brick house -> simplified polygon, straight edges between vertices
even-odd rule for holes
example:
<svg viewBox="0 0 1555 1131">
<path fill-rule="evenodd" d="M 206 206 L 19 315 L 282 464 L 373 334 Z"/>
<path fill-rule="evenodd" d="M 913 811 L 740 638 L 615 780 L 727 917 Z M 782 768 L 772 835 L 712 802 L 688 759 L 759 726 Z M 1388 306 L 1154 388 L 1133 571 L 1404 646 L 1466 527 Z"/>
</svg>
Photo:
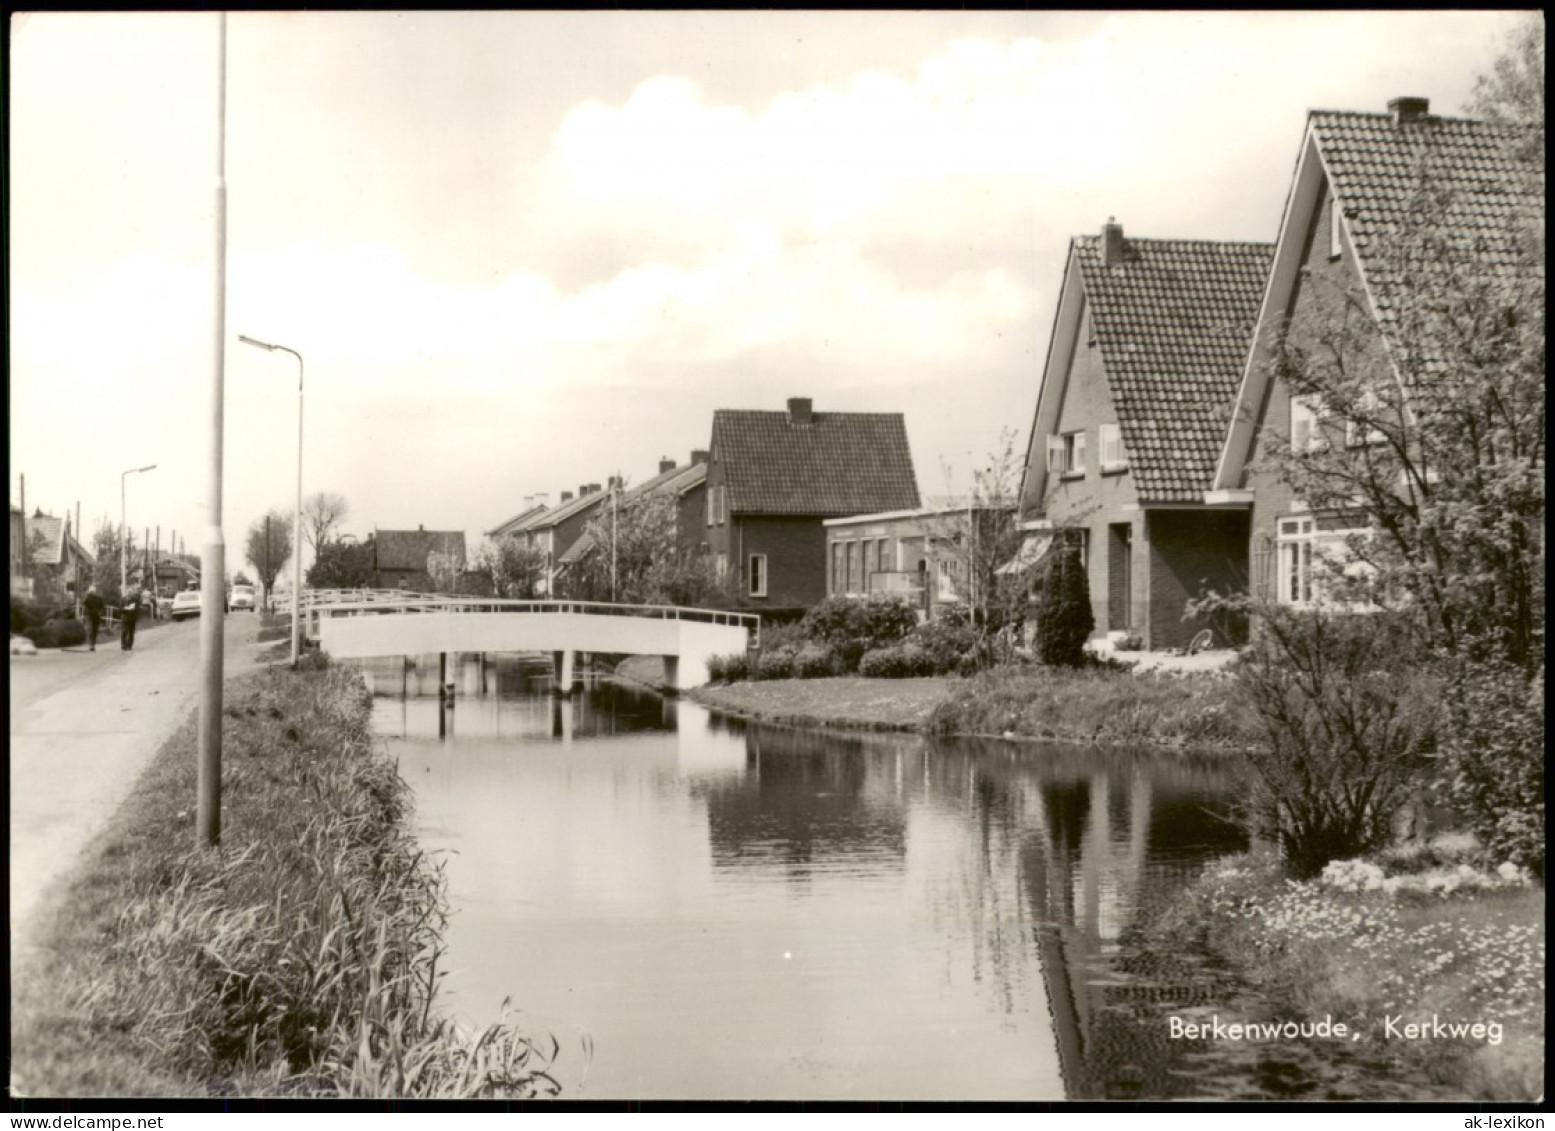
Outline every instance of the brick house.
<svg viewBox="0 0 1555 1131">
<path fill-rule="evenodd" d="M 570 491 L 561 492 L 558 504 L 524 525 L 518 535 L 525 545 L 545 555 L 544 574 L 539 591 L 554 595 L 558 578 L 565 567 L 564 558 L 582 536 L 587 524 L 609 497 L 609 490 L 596 483 L 579 485 L 576 496 Z"/>
<path fill-rule="evenodd" d="M 740 607 L 761 610 L 801 610 L 817 603 L 828 594 L 825 519 L 867 513 L 918 509 L 920 500 L 902 413 L 816 413 L 809 398 L 791 398 L 786 411 L 717 410 L 714 415 L 706 477 L 705 532 L 715 571 L 732 585 L 731 600 Z"/>
<path fill-rule="evenodd" d="M 435 584 L 427 571 L 428 556 L 434 552 L 453 554 L 461 571 L 467 560 L 465 537 L 463 531 L 430 531 L 418 526 L 417 531 L 376 530 L 373 538 L 375 586 L 379 588 L 404 588 L 414 592 L 432 592 Z"/>
<path fill-rule="evenodd" d="M 1187 603 L 1205 592 L 1242 590 L 1247 578 L 1248 528 L 1245 508 L 1205 500 L 1269 269 L 1272 248 L 1269 244 L 1125 238 L 1121 225 L 1109 222 L 1099 236 L 1074 237 L 1064 273 L 1019 494 L 1022 521 L 1031 529 L 1063 528 L 1077 541 L 1087 572 L 1097 636 L 1129 628 L 1139 633 L 1147 650 L 1182 646 L 1209 624 L 1183 620 Z M 1219 627 L 1222 634 L 1239 636 L 1240 628 Z"/>
<path fill-rule="evenodd" d="M 1251 538 L 1250 588 L 1256 595 L 1299 606 L 1321 599 L 1322 559 L 1349 563 L 1347 536 L 1368 529 L 1369 517 L 1357 511 L 1316 513 L 1259 460 L 1277 442 L 1295 446 L 1366 443 L 1334 422 L 1323 422 L 1314 403 L 1295 396 L 1271 367 L 1272 350 L 1283 331 L 1299 344 L 1311 341 L 1322 319 L 1330 317 L 1333 295 L 1364 295 L 1370 321 L 1381 329 L 1372 359 L 1386 380 L 1399 381 L 1392 351 L 1410 344 L 1382 339 L 1398 329 L 1392 313 L 1409 303 L 1412 279 L 1396 275 L 1387 261 L 1387 239 L 1424 179 L 1448 201 L 1442 233 L 1455 249 L 1469 249 L 1453 268 L 1484 278 L 1514 270 L 1516 225 L 1534 213 L 1543 232 L 1543 144 L 1532 150 L 1527 126 L 1433 117 L 1424 98 L 1397 98 L 1384 113 L 1314 111 L 1309 114 L 1260 312 L 1206 502 L 1244 508 Z"/>
<path fill-rule="evenodd" d="M 644 482 L 622 489 L 621 504 L 623 508 L 638 500 L 653 496 L 667 496 L 675 502 L 675 541 L 682 551 L 690 554 L 709 553 L 703 520 L 706 512 L 706 484 L 708 451 L 694 450 L 688 465 L 678 465 L 666 456 L 660 459 L 657 474 Z M 570 566 L 595 550 L 592 538 L 584 532 L 564 551 L 558 560 L 561 575 Z"/>
</svg>

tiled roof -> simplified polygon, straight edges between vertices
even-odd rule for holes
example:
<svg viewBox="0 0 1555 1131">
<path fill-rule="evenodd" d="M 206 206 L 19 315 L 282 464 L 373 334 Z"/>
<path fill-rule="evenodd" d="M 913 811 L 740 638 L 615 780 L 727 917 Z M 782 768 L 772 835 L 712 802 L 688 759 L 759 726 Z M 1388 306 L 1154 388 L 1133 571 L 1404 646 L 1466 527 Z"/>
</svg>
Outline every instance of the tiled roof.
<svg viewBox="0 0 1555 1131">
<path fill-rule="evenodd" d="M 531 525 L 543 514 L 548 510 L 544 504 L 536 504 L 523 511 L 489 531 L 487 536 L 494 537 L 504 537 L 518 533 Z"/>
<path fill-rule="evenodd" d="M 663 485 L 664 490 L 680 495 L 705 482 L 707 474 L 707 463 L 698 463 L 685 467 L 679 468 L 666 481 Z"/>
<path fill-rule="evenodd" d="M 560 504 L 527 524 L 525 528 L 531 530 L 542 530 L 550 528 L 566 520 L 601 504 L 608 498 L 609 490 L 602 490 L 579 497 Z"/>
<path fill-rule="evenodd" d="M 731 514 L 838 516 L 868 512 L 911 509 L 919 506 L 919 496 L 902 414 L 813 412 L 809 424 L 793 424 L 785 411 L 717 410 L 714 415 L 712 440 L 716 458 L 723 467 Z"/>
<path fill-rule="evenodd" d="M 1389 245 L 1390 237 L 1408 227 L 1408 214 L 1423 190 L 1439 197 L 1442 212 L 1430 212 L 1432 235 L 1443 237 L 1446 256 L 1455 272 L 1466 268 L 1479 277 L 1521 270 L 1530 259 L 1517 249 L 1530 230 L 1524 223 L 1532 217 L 1541 243 L 1545 193 L 1542 136 L 1534 126 L 1426 116 L 1396 124 L 1391 114 L 1313 111 L 1308 122 L 1381 319 L 1386 323 L 1409 290 L 1444 262 L 1438 255 L 1412 256 L 1408 243 Z"/>
<path fill-rule="evenodd" d="M 391 570 L 426 571 L 428 555 L 433 552 L 454 553 L 461 566 L 466 559 L 465 534 L 461 531 L 411 531 L 377 530 L 375 536 L 377 568 Z"/>
<path fill-rule="evenodd" d="M 705 480 L 707 468 L 705 463 L 674 467 L 626 490 L 623 496 L 623 500 L 632 500 L 650 494 L 661 492 L 680 494 Z"/>
<path fill-rule="evenodd" d="M 1104 266 L 1100 236 L 1075 237 L 1072 247 L 1092 316 L 1092 327 L 1112 392 L 1125 452 L 1142 501 L 1199 501 L 1211 480 L 1249 346 L 1272 256 L 1273 244 L 1125 238 L 1122 264 Z"/>
</svg>

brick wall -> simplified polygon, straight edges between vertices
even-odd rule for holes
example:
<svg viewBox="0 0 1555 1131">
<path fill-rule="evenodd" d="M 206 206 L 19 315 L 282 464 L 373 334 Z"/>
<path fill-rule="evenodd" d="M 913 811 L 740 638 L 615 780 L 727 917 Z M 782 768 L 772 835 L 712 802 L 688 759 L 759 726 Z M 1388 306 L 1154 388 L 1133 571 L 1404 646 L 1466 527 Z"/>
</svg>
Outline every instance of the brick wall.
<svg viewBox="0 0 1555 1131">
<path fill-rule="evenodd" d="M 752 608 L 815 605 L 825 598 L 827 591 L 826 531 L 819 517 L 780 517 L 742 516 L 730 525 L 735 529 L 735 552 L 730 555 L 730 571 L 738 578 L 740 602 Z M 765 554 L 767 559 L 767 592 L 765 597 L 749 596 L 749 559 L 754 554 Z"/>
</svg>

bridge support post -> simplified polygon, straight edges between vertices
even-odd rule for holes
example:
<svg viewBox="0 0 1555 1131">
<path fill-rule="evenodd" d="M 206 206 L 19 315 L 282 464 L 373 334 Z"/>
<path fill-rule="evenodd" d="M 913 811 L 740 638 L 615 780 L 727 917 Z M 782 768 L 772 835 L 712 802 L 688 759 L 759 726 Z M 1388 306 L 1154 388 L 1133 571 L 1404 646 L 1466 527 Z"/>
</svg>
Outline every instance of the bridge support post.
<svg viewBox="0 0 1555 1131">
<path fill-rule="evenodd" d="M 679 656 L 667 655 L 662 657 L 663 669 L 663 683 L 665 687 L 676 691 L 680 691 L 679 676 Z"/>
<path fill-rule="evenodd" d="M 446 652 L 439 652 L 439 667 L 438 688 L 440 700 L 446 698 L 448 686 L 447 671 L 447 661 L 448 657 Z"/>
<path fill-rule="evenodd" d="M 565 697 L 572 695 L 575 677 L 574 651 L 568 650 L 553 652 L 553 670 L 554 680 L 553 693 Z"/>
</svg>

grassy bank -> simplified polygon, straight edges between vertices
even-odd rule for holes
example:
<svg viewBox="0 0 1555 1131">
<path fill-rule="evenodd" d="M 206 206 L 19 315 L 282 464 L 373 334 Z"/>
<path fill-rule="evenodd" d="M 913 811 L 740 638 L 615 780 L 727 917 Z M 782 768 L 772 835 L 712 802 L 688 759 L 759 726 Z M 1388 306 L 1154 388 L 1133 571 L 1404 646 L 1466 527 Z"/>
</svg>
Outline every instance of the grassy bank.
<svg viewBox="0 0 1555 1131">
<path fill-rule="evenodd" d="M 368 734 L 370 700 L 356 674 L 310 661 L 302 672 L 270 667 L 226 684 L 223 726 L 223 833 L 219 849 L 196 848 L 194 821 L 196 731 L 194 717 L 164 746 L 40 927 L 39 944 L 12 983 L 12 1090 L 28 1096 L 153 1095 L 530 1096 L 555 1091 L 545 1069 L 556 1048 L 505 1025 L 466 1035 L 434 1012 L 446 905 L 442 873 L 421 854 L 407 828 L 408 790 Z"/>
<path fill-rule="evenodd" d="M 817 725 L 922 731 L 930 734 L 1031 738 L 1106 744 L 1237 748 L 1257 740 L 1256 719 L 1236 697 L 1232 681 L 1218 673 L 1136 674 L 1117 670 L 1020 667 L 999 669 L 965 680 L 954 676 L 913 679 L 873 679 L 854 677 L 807 680 L 776 680 L 709 685 L 688 694 L 694 701 L 736 715 L 797 725 Z M 625 664 L 623 674 L 652 686 L 653 675 L 643 678 Z"/>
<path fill-rule="evenodd" d="M 926 725 L 930 733 L 946 735 L 998 735 L 1108 744 L 1213 747 L 1244 747 L 1257 739 L 1256 720 L 1248 706 L 1237 698 L 1234 681 L 1217 673 L 1172 674 L 1133 673 L 1104 669 L 1071 670 L 1033 666 L 997 669 L 957 683 L 954 692 L 935 708 Z"/>
<path fill-rule="evenodd" d="M 705 686 L 692 691 L 689 697 L 701 704 L 745 717 L 791 725 L 844 727 L 880 730 L 922 730 L 934 709 L 948 697 L 957 681 L 953 678 L 873 679 L 859 676 L 804 680 L 777 680 Z"/>
<path fill-rule="evenodd" d="M 1179 952 L 1199 950 L 1230 967 L 1246 984 L 1258 987 L 1267 1015 L 1235 1021 L 1343 1020 L 1366 1056 L 1392 1078 L 1423 1078 L 1455 1099 L 1529 1102 L 1544 1092 L 1544 892 L 1542 886 L 1479 886 L 1466 868 L 1440 867 L 1428 873 L 1376 882 L 1377 875 L 1301 883 L 1284 880 L 1272 858 L 1245 856 L 1223 861 L 1146 926 L 1151 948 Z M 1482 1029 L 1453 1031 L 1451 1026 L 1476 1024 Z"/>
</svg>

